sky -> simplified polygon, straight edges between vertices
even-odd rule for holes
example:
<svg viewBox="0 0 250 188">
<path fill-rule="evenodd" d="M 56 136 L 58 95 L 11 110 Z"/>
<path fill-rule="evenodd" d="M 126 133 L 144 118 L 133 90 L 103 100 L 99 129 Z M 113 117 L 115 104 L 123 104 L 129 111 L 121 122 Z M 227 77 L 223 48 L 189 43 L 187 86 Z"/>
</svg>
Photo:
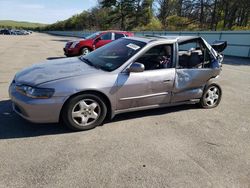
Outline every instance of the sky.
<svg viewBox="0 0 250 188">
<path fill-rule="evenodd" d="M 57 21 L 64 20 L 70 17 L 75 14 L 81 13 L 83 10 L 87 10 L 93 7 L 97 4 L 97 0 L 0 0 L 0 20 L 7 20 L 24 21 L 49 24 L 54 23 Z"/>
</svg>

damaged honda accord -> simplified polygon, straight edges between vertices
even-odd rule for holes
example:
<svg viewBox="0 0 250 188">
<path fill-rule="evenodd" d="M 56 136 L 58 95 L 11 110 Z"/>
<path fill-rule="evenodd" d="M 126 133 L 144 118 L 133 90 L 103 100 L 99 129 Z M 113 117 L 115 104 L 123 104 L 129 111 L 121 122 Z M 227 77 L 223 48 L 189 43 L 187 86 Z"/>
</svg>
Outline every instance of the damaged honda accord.
<svg viewBox="0 0 250 188">
<path fill-rule="evenodd" d="M 106 117 L 111 119 L 119 113 L 184 104 L 199 103 L 202 108 L 212 108 L 217 106 L 220 102 L 222 94 L 222 90 L 219 84 L 219 75 L 221 71 L 221 64 L 224 57 L 220 54 L 226 47 L 226 42 L 216 42 L 212 46 L 206 42 L 203 38 L 194 36 L 147 36 L 145 37 L 134 37 L 122 38 L 100 48 L 84 56 L 72 58 L 59 59 L 39 64 L 36 64 L 17 73 L 14 78 L 9 88 L 9 94 L 12 101 L 14 111 L 25 119 L 37 123 L 53 123 L 62 121 L 69 127 L 74 130 L 87 130 L 102 124 Z"/>
</svg>

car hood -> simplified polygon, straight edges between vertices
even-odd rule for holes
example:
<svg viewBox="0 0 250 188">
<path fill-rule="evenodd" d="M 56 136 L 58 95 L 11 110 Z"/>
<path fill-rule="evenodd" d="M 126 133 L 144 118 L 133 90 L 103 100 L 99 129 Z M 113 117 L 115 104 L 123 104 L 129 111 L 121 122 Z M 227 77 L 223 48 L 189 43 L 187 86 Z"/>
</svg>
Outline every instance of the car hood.
<svg viewBox="0 0 250 188">
<path fill-rule="evenodd" d="M 49 60 L 42 63 L 36 64 L 21 71 L 17 73 L 15 77 L 15 81 L 16 83 L 25 84 L 33 86 L 41 84 L 47 82 L 76 76 L 83 75 L 95 74 L 101 71 L 101 70 L 95 68 L 91 66 L 90 66 L 82 61 L 77 57 L 73 58 L 66 58 L 54 60 Z"/>
<path fill-rule="evenodd" d="M 87 42 L 92 40 L 90 39 L 78 39 L 80 40 L 75 40 L 69 41 L 70 43 L 79 42 Z"/>
</svg>

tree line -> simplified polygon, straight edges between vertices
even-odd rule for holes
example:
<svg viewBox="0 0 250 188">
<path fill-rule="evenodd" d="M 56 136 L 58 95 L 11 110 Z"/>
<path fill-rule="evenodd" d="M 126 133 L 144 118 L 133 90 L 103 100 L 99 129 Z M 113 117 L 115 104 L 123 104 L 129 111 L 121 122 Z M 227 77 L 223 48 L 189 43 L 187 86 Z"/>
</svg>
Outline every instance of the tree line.
<svg viewBox="0 0 250 188">
<path fill-rule="evenodd" d="M 97 6 L 87 11 L 84 11 L 80 14 L 75 15 L 68 19 L 63 21 L 59 21 L 55 23 L 39 29 L 43 30 L 101 30 L 114 29 L 139 31 L 144 30 L 169 30 L 171 31 L 186 30 L 250 30 L 250 0 L 99 0 Z"/>
</svg>

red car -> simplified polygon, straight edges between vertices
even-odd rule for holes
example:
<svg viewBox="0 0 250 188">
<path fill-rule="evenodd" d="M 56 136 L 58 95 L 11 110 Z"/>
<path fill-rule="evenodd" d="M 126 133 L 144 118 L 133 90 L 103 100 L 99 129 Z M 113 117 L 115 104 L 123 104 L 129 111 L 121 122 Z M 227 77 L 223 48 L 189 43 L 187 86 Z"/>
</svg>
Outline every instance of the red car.
<svg viewBox="0 0 250 188">
<path fill-rule="evenodd" d="M 65 47 L 64 49 L 65 55 L 69 57 L 73 56 L 84 55 L 88 54 L 89 52 L 94 50 L 117 39 L 124 37 L 134 36 L 134 34 L 130 32 L 122 31 L 104 31 L 102 32 L 97 32 L 89 36 L 82 40 L 74 41 L 67 42 Z"/>
</svg>

